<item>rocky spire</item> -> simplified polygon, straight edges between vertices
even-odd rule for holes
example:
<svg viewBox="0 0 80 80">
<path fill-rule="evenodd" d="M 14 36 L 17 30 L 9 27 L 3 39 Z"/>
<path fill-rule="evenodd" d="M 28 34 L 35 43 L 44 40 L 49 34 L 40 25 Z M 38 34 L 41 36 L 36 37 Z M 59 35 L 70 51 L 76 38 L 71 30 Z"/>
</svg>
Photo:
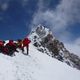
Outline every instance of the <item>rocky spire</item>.
<svg viewBox="0 0 80 80">
<path fill-rule="evenodd" d="M 68 64 L 69 65 L 78 69 L 80 69 L 80 58 L 76 55 L 72 53 L 69 52 L 65 47 L 63 43 L 64 42 L 61 42 L 55 38 L 55 37 L 49 29 L 45 27 L 40 24 L 33 30 L 35 31 L 31 32 L 30 36 L 29 36 L 34 46 L 40 51 L 47 54 L 52 57 L 57 59 Z"/>
</svg>

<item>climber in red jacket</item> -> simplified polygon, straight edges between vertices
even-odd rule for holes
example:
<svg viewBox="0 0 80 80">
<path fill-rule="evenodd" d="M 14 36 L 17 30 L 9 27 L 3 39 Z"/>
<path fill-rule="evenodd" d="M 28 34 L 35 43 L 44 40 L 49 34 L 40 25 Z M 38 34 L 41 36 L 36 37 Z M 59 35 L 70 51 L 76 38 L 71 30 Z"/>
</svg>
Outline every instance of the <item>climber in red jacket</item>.
<svg viewBox="0 0 80 80">
<path fill-rule="evenodd" d="M 13 40 L 9 40 L 9 42 L 5 45 L 9 50 L 9 55 L 12 56 L 14 52 L 19 52 L 15 49 L 17 48 L 16 45 Z"/>
<path fill-rule="evenodd" d="M 4 41 L 0 40 L 0 52 L 2 52 L 4 47 Z"/>
<path fill-rule="evenodd" d="M 5 41 L 0 40 L 0 52 L 2 52 L 4 54 L 8 55 L 9 51 L 7 47 L 3 44 L 5 44 Z"/>
<path fill-rule="evenodd" d="M 23 48 L 26 47 L 27 51 L 27 56 L 29 53 L 29 43 L 32 41 L 27 38 L 24 38 L 23 43 Z"/>
<path fill-rule="evenodd" d="M 6 55 L 9 55 L 9 50 L 5 45 L 2 50 L 2 53 Z"/>
</svg>

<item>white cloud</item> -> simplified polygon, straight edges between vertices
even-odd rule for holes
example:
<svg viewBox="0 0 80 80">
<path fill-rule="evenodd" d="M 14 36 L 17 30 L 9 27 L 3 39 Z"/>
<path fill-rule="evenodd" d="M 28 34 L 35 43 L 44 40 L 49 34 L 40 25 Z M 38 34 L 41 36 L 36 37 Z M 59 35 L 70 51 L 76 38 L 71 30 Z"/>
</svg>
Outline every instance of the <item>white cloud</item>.
<svg viewBox="0 0 80 80">
<path fill-rule="evenodd" d="M 9 1 L 12 1 L 10 0 L 0 0 L 0 8 L 2 11 L 6 11 L 7 10 L 9 5 Z"/>
<path fill-rule="evenodd" d="M 65 43 L 65 46 L 70 52 L 75 54 L 79 56 L 80 58 L 80 46 L 74 43 L 73 44 L 67 43 Z"/>
<path fill-rule="evenodd" d="M 1 5 L 1 8 L 4 12 L 8 7 L 8 3 L 5 3 Z"/>
<path fill-rule="evenodd" d="M 73 42 L 76 44 L 80 46 L 80 38 L 78 38 Z"/>
<path fill-rule="evenodd" d="M 62 34 L 65 39 L 65 36 L 71 36 L 71 33 L 66 30 L 69 26 L 70 27 L 69 25 L 76 23 L 74 22 L 79 22 L 80 24 L 80 0 L 61 0 L 60 4 L 57 6 L 55 10 L 51 10 L 47 9 L 45 11 L 43 10 L 45 6 L 44 4 L 43 6 L 43 0 L 39 0 L 39 4 L 38 2 L 39 8 L 38 10 L 33 17 L 32 25 L 36 25 L 44 22 L 46 25 L 50 26 L 51 30 L 53 30 L 53 32 L 55 32 L 60 36 L 58 37 L 62 37 Z M 63 33 L 67 32 L 66 33 L 66 34 Z"/>
<path fill-rule="evenodd" d="M 79 56 L 80 58 L 80 37 L 78 38 L 71 43 L 65 43 L 65 47 L 71 52 Z"/>
</svg>

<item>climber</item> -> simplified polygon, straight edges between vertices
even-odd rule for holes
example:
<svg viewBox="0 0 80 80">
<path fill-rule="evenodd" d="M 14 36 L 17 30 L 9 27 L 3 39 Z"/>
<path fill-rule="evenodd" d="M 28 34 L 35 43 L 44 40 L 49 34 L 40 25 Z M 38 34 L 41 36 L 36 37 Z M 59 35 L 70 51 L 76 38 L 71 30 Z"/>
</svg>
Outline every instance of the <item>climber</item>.
<svg viewBox="0 0 80 80">
<path fill-rule="evenodd" d="M 21 51 L 22 49 L 22 54 L 24 52 L 23 45 L 23 41 L 20 39 L 18 39 L 16 45 L 17 45 L 17 49 L 18 47 Z"/>
<path fill-rule="evenodd" d="M 27 54 L 26 55 L 30 54 L 29 53 L 29 43 L 31 42 L 28 38 L 24 38 L 23 41 L 23 50 L 25 46 L 27 50 Z"/>
<path fill-rule="evenodd" d="M 0 52 L 2 52 L 2 53 L 7 55 L 9 50 L 7 49 L 9 48 L 5 47 L 4 43 L 5 45 L 5 41 L 0 40 Z"/>
<path fill-rule="evenodd" d="M 9 50 L 5 45 L 2 50 L 2 53 L 6 55 L 9 55 Z"/>
<path fill-rule="evenodd" d="M 2 52 L 4 45 L 5 41 L 0 40 L 0 52 Z"/>
<path fill-rule="evenodd" d="M 15 42 L 14 44 L 13 40 L 9 40 L 9 42 L 4 46 L 7 47 L 9 50 L 9 55 L 12 56 L 13 56 L 14 51 L 15 52 L 19 52 L 15 49 L 17 48 Z"/>
</svg>

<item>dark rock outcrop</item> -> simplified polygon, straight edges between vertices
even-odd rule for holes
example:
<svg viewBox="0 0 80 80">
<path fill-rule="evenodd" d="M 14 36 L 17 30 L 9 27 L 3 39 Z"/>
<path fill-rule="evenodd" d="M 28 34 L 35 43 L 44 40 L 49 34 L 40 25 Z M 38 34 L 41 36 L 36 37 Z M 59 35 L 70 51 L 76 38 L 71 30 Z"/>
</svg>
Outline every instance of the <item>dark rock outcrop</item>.
<svg viewBox="0 0 80 80">
<path fill-rule="evenodd" d="M 64 42 L 61 42 L 54 37 L 55 36 L 51 34 L 53 33 L 48 29 L 40 25 L 38 25 L 38 27 L 33 30 L 30 35 L 31 40 L 32 40 L 34 46 L 40 51 L 49 55 L 50 56 L 55 58 L 63 62 L 67 63 L 67 64 L 80 70 L 80 58 L 76 55 L 72 53 L 69 52 L 65 47 L 63 43 Z"/>
</svg>

